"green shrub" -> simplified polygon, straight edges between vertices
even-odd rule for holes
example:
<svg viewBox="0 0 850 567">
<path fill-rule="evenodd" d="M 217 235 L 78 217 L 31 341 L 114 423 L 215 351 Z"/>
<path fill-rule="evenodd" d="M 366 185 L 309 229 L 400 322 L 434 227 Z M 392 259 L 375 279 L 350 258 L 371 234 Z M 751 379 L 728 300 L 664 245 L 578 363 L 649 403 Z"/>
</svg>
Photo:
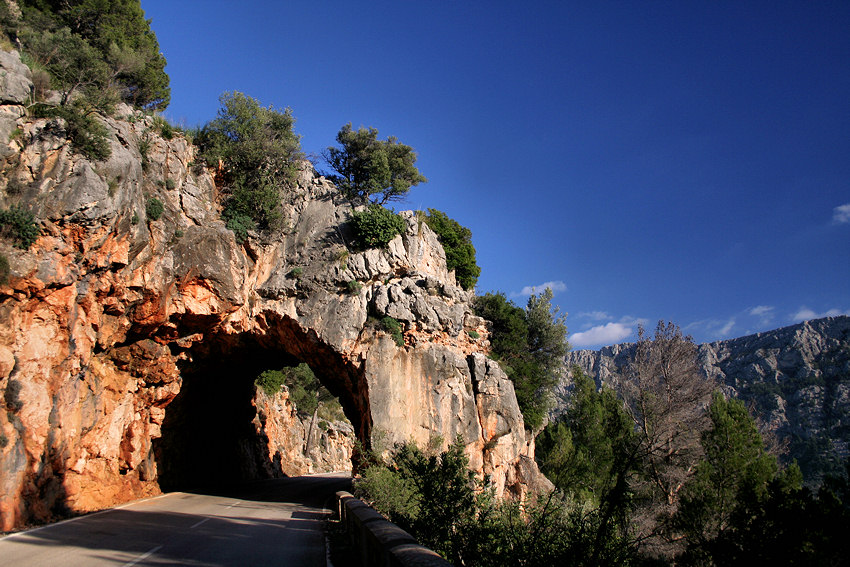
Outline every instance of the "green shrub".
<svg viewBox="0 0 850 567">
<path fill-rule="evenodd" d="M 359 293 L 363 287 L 361 283 L 356 280 L 349 280 L 346 285 L 347 289 L 350 294 L 354 295 Z"/>
<path fill-rule="evenodd" d="M 106 161 L 111 155 L 111 148 L 108 141 L 108 131 L 104 125 L 97 120 L 90 114 L 85 114 L 81 112 L 74 111 L 65 113 L 68 134 L 72 141 L 72 147 L 87 158 L 97 161 Z"/>
<path fill-rule="evenodd" d="M 169 140 L 173 139 L 174 133 L 174 128 L 166 119 L 161 116 L 155 116 L 153 122 L 154 126 L 159 132 L 162 138 Z"/>
<path fill-rule="evenodd" d="M 406 224 L 403 218 L 393 212 L 379 205 L 370 205 L 366 210 L 354 212 L 351 216 L 351 225 L 354 231 L 355 244 L 362 249 L 366 249 L 385 246 L 394 238 L 405 230 Z"/>
<path fill-rule="evenodd" d="M 303 362 L 297 366 L 284 368 L 280 370 L 267 370 L 260 374 L 254 382 L 270 396 L 280 391 L 282 385 L 286 385 L 289 392 L 289 398 L 301 415 L 310 415 L 317 411 L 326 419 L 334 419 L 341 412 L 341 408 L 329 391 L 323 387 L 309 366 Z M 322 406 L 328 405 L 327 410 Z"/>
<path fill-rule="evenodd" d="M 476 331 L 472 330 L 467 332 L 468 336 L 473 339 L 477 339 L 480 338 L 480 334 Z"/>
<path fill-rule="evenodd" d="M 241 214 L 234 211 L 225 209 L 223 215 L 226 222 L 226 227 L 234 233 L 237 242 L 244 242 L 248 237 L 248 232 L 257 229 L 255 221 L 248 214 Z"/>
<path fill-rule="evenodd" d="M 303 272 L 303 268 L 299 267 L 295 267 L 290 270 L 289 275 L 290 277 L 295 278 L 299 278 L 302 276 Z"/>
<path fill-rule="evenodd" d="M 260 387 L 270 396 L 272 396 L 277 393 L 286 382 L 286 377 L 281 370 L 265 370 L 255 379 L 255 384 Z"/>
<path fill-rule="evenodd" d="M 35 220 L 33 213 L 17 205 L 14 205 L 8 209 L 0 210 L 0 234 L 11 237 L 16 241 L 14 246 L 26 250 L 35 242 L 38 237 L 40 231 L 38 225 Z"/>
<path fill-rule="evenodd" d="M 137 212 L 134 212 L 130 220 L 131 224 L 134 225 L 138 224 L 139 220 L 139 216 Z"/>
<path fill-rule="evenodd" d="M 225 202 L 223 214 L 226 220 L 237 219 L 233 227 L 246 228 L 244 217 L 250 218 L 256 228 L 263 230 L 276 227 L 281 217 L 280 206 L 282 189 L 294 182 L 296 171 L 296 162 L 303 157 L 300 148 L 300 137 L 293 132 L 294 118 L 289 108 L 282 112 L 270 107 L 262 107 L 257 100 L 238 92 L 222 94 L 218 117 L 203 128 L 197 138 L 201 158 L 212 167 L 224 166 L 221 173 L 228 196 Z"/>
<path fill-rule="evenodd" d="M 11 272 L 10 264 L 8 258 L 4 255 L 0 254 L 0 285 L 4 285 L 8 283 Z"/>
<path fill-rule="evenodd" d="M 161 200 L 155 197 L 151 197 L 147 202 L 146 207 L 146 215 L 150 220 L 155 221 L 159 219 L 162 215 L 164 211 L 164 206 Z"/>
<path fill-rule="evenodd" d="M 457 281 L 466 290 L 474 288 L 481 271 L 476 262 L 476 252 L 471 240 L 472 234 L 468 228 L 464 227 L 441 211 L 429 207 L 425 221 L 436 234 L 444 249 L 447 263 L 447 269 L 455 271 Z"/>
<path fill-rule="evenodd" d="M 141 166 L 143 171 L 147 171 L 150 164 L 149 159 L 149 155 L 151 147 L 151 140 L 146 130 L 142 135 L 138 142 L 138 148 L 141 158 Z"/>
<path fill-rule="evenodd" d="M 381 327 L 392 336 L 397 346 L 401 347 L 404 346 L 404 341 L 401 324 L 395 318 L 387 316 L 381 320 Z"/>
<path fill-rule="evenodd" d="M 165 180 L 165 188 L 168 190 L 172 190 L 176 187 L 176 183 L 174 179 L 170 178 L 169 178 Z"/>
</svg>

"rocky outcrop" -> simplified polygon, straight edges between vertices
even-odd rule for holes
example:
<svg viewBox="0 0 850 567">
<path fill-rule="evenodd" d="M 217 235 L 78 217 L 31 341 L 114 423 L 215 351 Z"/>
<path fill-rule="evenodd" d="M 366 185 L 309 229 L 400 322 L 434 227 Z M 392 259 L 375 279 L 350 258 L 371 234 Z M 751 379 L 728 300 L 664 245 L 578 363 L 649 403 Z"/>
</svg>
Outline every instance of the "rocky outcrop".
<svg viewBox="0 0 850 567">
<path fill-rule="evenodd" d="M 411 212 L 403 213 L 408 229 L 384 249 L 352 250 L 347 220 L 352 208 L 305 161 L 295 185 L 284 194 L 282 229 L 275 235 L 256 234 L 240 244 L 219 218 L 219 195 L 212 174 L 196 164 L 195 150 L 182 135 L 162 139 L 152 118 L 122 105 L 114 118 L 102 118 L 110 133 L 111 158 L 94 163 L 71 151 L 63 120 L 26 118 L 21 96 L 29 87 L 28 71 L 12 53 L 0 55 L 5 93 L 0 98 L 1 207 L 18 204 L 34 211 L 42 234 L 29 251 L 20 250 L 0 237 L 0 253 L 8 259 L 11 275 L 0 287 L 0 380 L 5 405 L 0 414 L 0 530 L 68 511 L 87 511 L 158 491 L 161 484 L 174 487 L 310 470 L 270 432 L 288 411 L 283 400 L 255 400 L 253 380 L 262 370 L 305 362 L 340 401 L 360 443 L 369 448 L 376 433 L 389 442 L 442 440 L 444 446 L 460 435 L 475 470 L 492 477 L 500 493 L 521 494 L 536 480 L 532 439 L 527 438 L 510 381 L 496 364 L 486 360 L 486 328 L 470 309 L 471 294 L 457 286 L 435 234 Z M 402 347 L 375 322 L 387 315 L 399 320 L 405 330 Z M 165 213 L 156 221 L 145 215 L 150 199 L 162 201 Z"/>
<path fill-rule="evenodd" d="M 288 390 L 284 389 L 271 397 L 258 387 L 254 399 L 254 405 L 257 409 L 253 422 L 260 445 L 256 453 L 261 457 L 258 461 L 263 468 L 262 474 L 256 475 L 272 478 L 282 476 L 296 476 L 305 474 L 346 471 L 351 469 L 351 459 L 355 446 L 355 436 L 350 423 L 344 419 L 327 420 L 314 416 L 300 416 L 290 399 Z"/>
<path fill-rule="evenodd" d="M 739 338 L 699 345 L 699 363 L 706 376 L 718 382 L 728 394 L 744 400 L 759 418 L 787 447 L 786 460 L 797 459 L 809 484 L 817 484 L 825 472 L 839 472 L 844 460 L 850 455 L 850 317 L 840 316 L 808 321 L 795 325 Z M 577 351 L 569 353 L 566 360 L 568 367 L 576 364 L 599 382 L 612 383 L 619 368 L 626 364 L 633 352 L 633 344 L 608 346 L 598 351 Z M 568 401 L 570 380 L 567 376 L 558 387 L 559 409 L 563 409 Z"/>
</svg>

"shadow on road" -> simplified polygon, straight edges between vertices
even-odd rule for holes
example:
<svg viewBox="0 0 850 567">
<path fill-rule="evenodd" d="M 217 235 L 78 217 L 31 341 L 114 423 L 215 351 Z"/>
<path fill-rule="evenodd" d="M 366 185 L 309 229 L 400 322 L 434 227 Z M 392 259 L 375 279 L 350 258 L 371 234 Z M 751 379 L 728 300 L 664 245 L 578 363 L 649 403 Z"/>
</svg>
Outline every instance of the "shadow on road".
<svg viewBox="0 0 850 567">
<path fill-rule="evenodd" d="M 324 506 L 328 497 L 334 497 L 336 492 L 342 490 L 350 491 L 352 487 L 352 479 L 348 473 L 328 473 L 322 474 L 276 479 L 272 479 L 229 485 L 225 485 L 212 488 L 207 487 L 182 491 L 194 494 L 204 494 L 262 502 L 284 502 L 320 508 Z"/>
<path fill-rule="evenodd" d="M 213 492 L 172 493 L 160 498 L 145 501 L 25 532 L 0 540 L 0 557 L 14 565 L 127 565 L 194 565 L 211 566 L 284 564 L 289 565 L 314 565 L 317 557 L 324 558 L 325 508 L 333 509 L 335 491 L 351 488 L 351 479 L 346 475 L 316 475 L 254 482 L 220 489 Z"/>
</svg>

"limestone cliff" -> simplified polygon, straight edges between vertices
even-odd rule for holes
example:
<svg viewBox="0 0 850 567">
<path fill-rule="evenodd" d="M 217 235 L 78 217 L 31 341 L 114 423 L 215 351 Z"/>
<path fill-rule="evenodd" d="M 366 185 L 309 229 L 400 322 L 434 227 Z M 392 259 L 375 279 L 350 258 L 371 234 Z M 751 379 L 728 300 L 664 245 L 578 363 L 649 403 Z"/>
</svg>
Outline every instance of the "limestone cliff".
<svg viewBox="0 0 850 567">
<path fill-rule="evenodd" d="M 485 357 L 486 328 L 470 311 L 471 294 L 457 286 L 435 234 L 412 213 L 403 213 L 408 229 L 385 249 L 351 250 L 347 222 L 352 207 L 338 199 L 334 186 L 303 162 L 297 182 L 284 196 L 284 229 L 276 235 L 255 235 L 240 245 L 219 218 L 219 201 L 213 174 L 197 164 L 194 147 L 181 135 L 162 139 L 150 118 L 123 105 L 114 118 L 101 119 L 110 131 L 111 158 L 94 163 L 72 152 L 62 119 L 28 119 L 23 106 L 32 88 L 29 72 L 14 53 L 0 52 L 0 208 L 18 203 L 35 213 L 42 234 L 27 252 L 13 247 L 10 239 L 0 237 L 0 253 L 8 259 L 12 274 L 0 288 L 0 383 L 5 403 L 0 414 L 0 530 L 68 511 L 87 511 L 157 492 L 163 486 L 183 486 L 310 471 L 297 441 L 275 438 L 289 410 L 284 399 L 261 399 L 252 382 L 260 371 L 305 361 L 341 402 L 360 442 L 369 447 L 375 434 L 392 442 L 411 440 L 423 444 L 438 436 L 446 445 L 460 435 L 475 470 L 491 475 L 499 493 L 520 494 L 538 479 L 531 438 L 527 438 L 511 383 L 497 365 Z M 373 320 L 392 315 L 404 326 L 404 345 L 400 347 Z M 153 197 L 164 203 L 164 214 L 157 221 L 146 217 L 146 203 Z M 471 339 L 466 330 L 477 330 L 482 338 Z"/>
<path fill-rule="evenodd" d="M 699 345 L 699 363 L 705 375 L 716 380 L 728 394 L 744 400 L 764 423 L 788 446 L 787 459 L 796 458 L 809 484 L 817 484 L 824 472 L 840 472 L 843 462 L 850 454 L 850 328 L 850 317 L 842 316 L 808 321 L 795 325 L 739 338 Z M 611 383 L 618 368 L 626 364 L 632 352 L 633 344 L 607 346 L 598 351 L 577 351 L 569 353 L 566 360 L 568 367 L 576 364 L 598 381 Z M 558 387 L 559 407 L 564 408 L 568 397 L 569 376 Z"/>
</svg>

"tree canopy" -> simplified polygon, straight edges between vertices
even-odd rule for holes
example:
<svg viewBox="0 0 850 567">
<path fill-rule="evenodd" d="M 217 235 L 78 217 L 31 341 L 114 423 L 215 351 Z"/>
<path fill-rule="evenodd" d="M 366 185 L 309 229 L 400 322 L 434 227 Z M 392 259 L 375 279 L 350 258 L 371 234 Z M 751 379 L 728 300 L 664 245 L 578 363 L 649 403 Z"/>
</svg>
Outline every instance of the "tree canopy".
<svg viewBox="0 0 850 567">
<path fill-rule="evenodd" d="M 382 205 L 390 201 L 403 199 L 412 186 L 428 181 L 414 165 L 417 157 L 413 149 L 391 136 L 386 140 L 378 140 L 378 130 L 371 127 L 354 130 L 350 122 L 342 127 L 336 137 L 340 147 L 328 147 L 324 154 L 325 160 L 335 172 L 327 175 L 349 200 L 363 199 Z"/>
<path fill-rule="evenodd" d="M 293 130 L 295 120 L 289 108 L 280 111 L 271 106 L 263 107 L 256 99 L 239 92 L 228 92 L 220 97 L 221 105 L 217 117 L 203 128 L 198 138 L 202 158 L 211 166 L 218 168 L 229 195 L 225 203 L 223 215 L 231 229 L 242 239 L 247 235 L 247 230 L 255 228 L 266 229 L 274 227 L 280 218 L 280 202 L 283 189 L 294 181 L 297 160 L 301 159 L 300 138 Z"/>
<path fill-rule="evenodd" d="M 492 356 L 498 360 L 514 385 L 517 398 L 526 426 L 533 430 L 542 425 L 545 416 L 552 403 L 552 389 L 559 379 L 564 357 L 569 348 L 565 320 L 551 304 L 553 293 L 548 287 L 540 295 L 531 294 L 525 309 L 519 308 L 501 292 L 489 293 L 475 298 L 474 309 L 476 314 L 492 323 L 490 339 Z"/>
<path fill-rule="evenodd" d="M 24 51 L 49 72 L 56 88 L 63 92 L 63 104 L 80 87 L 92 87 L 102 93 L 113 92 L 119 99 L 140 108 L 160 111 L 167 107 L 170 99 L 169 77 L 165 72 L 166 61 L 160 51 L 158 42 L 142 9 L 139 0 L 19 0 L 23 16 L 16 29 L 7 31 L 18 35 L 22 42 Z"/>
</svg>

